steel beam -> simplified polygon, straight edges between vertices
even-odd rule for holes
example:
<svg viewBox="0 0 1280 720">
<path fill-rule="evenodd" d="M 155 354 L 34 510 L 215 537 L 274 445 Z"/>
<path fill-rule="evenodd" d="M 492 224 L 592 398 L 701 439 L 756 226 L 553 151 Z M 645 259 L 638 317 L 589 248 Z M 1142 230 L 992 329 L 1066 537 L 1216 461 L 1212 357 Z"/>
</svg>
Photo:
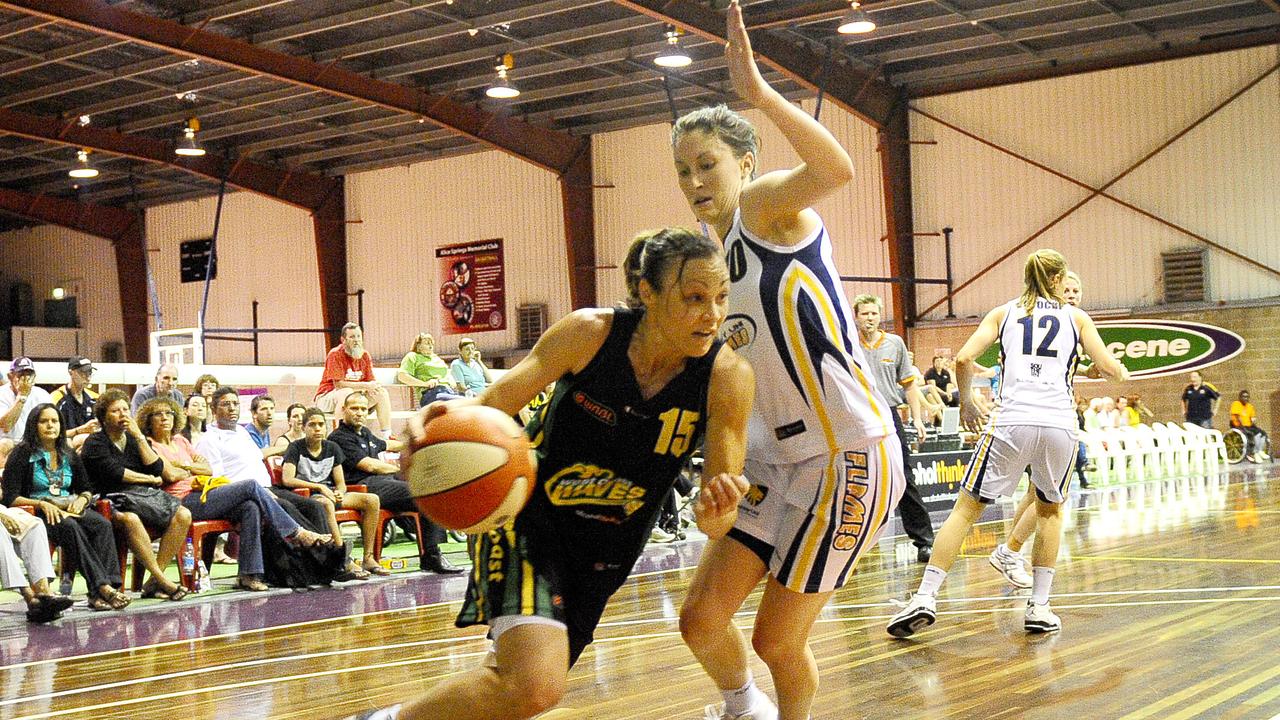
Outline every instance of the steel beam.
<svg viewBox="0 0 1280 720">
<path fill-rule="evenodd" d="M 1163 44 L 1156 48 L 1127 52 L 1133 45 L 1133 39 L 1124 38 L 1085 43 L 1046 50 L 1040 60 L 1026 59 L 1022 55 L 980 60 L 937 68 L 890 75 L 893 80 L 907 86 L 911 97 L 934 95 L 1158 61 L 1225 50 L 1273 43 L 1280 30 L 1280 18 L 1269 13 L 1157 32 L 1155 38 Z"/>
<path fill-rule="evenodd" d="M 596 263 L 594 225 L 594 187 L 591 148 L 589 142 L 560 179 L 561 191 L 565 201 L 563 205 L 563 217 L 565 228 L 569 286 L 572 309 L 577 309 L 597 306 Z"/>
<path fill-rule="evenodd" d="M 348 321 L 346 217 L 343 179 L 339 177 L 332 193 L 313 214 L 314 235 L 321 296 L 322 319 L 325 327 L 329 329 L 328 342 L 324 348 L 325 352 L 340 340 L 340 327 Z"/>
<path fill-rule="evenodd" d="M 145 283 L 138 280 L 138 268 L 146 266 L 145 220 L 141 212 L 47 196 L 35 195 L 0 187 L 0 210 L 36 222 L 56 225 L 109 240 L 113 244 L 120 290 L 121 313 L 127 362 L 145 362 L 148 351 L 148 321 Z"/>
<path fill-rule="evenodd" d="M 776 38 L 764 31 L 757 31 L 751 34 L 752 45 L 763 61 L 796 82 L 815 91 L 821 84 L 826 95 L 840 106 L 878 128 L 887 118 L 897 99 L 897 91 L 886 83 L 867 73 L 850 68 L 842 68 L 835 72 L 823 73 L 825 62 L 823 57 Z M 618 4 L 660 21 L 673 24 L 687 31 L 717 42 L 725 42 L 724 15 L 690 0 L 615 0 Z"/>
<path fill-rule="evenodd" d="M 583 140 L 464 105 L 449 98 L 364 76 L 349 70 L 262 48 L 245 42 L 140 13 L 126 11 L 87 0 L 4 0 L 0 6 L 69 24 L 85 30 L 123 38 L 182 55 L 197 57 L 247 72 L 424 117 L 436 123 L 556 173 L 563 173 L 580 150 Z"/>
<path fill-rule="evenodd" d="M 284 170 L 244 160 L 231 161 L 209 155 L 202 157 L 182 157 L 174 155 L 172 143 L 117 132 L 93 126 L 80 126 L 76 121 L 34 115 L 7 108 L 0 108 L 0 130 L 31 139 L 90 149 L 173 167 L 217 181 L 226 178 L 228 184 L 247 190 L 311 211 L 316 210 L 333 191 L 334 179 L 302 172 Z"/>
<path fill-rule="evenodd" d="M 908 330 L 916 321 L 916 287 L 912 281 L 916 276 L 911 178 L 909 123 L 906 103 L 899 104 L 878 132 L 878 148 L 882 177 L 882 191 L 888 240 L 890 275 L 907 281 L 891 284 L 891 295 L 893 300 L 895 332 L 906 339 Z"/>
</svg>

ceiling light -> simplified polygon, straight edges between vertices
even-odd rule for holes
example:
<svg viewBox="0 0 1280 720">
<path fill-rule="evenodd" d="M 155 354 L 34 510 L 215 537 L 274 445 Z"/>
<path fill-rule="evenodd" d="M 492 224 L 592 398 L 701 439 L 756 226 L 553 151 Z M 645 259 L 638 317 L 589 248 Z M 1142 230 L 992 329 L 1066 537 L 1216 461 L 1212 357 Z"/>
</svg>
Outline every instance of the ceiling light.
<svg viewBox="0 0 1280 720">
<path fill-rule="evenodd" d="M 840 20 L 837 31 L 842 34 L 864 34 L 876 30 L 876 25 L 869 17 L 865 11 L 861 9 L 860 3 L 855 0 L 851 3 L 851 7 Z"/>
<path fill-rule="evenodd" d="M 90 163 L 89 158 L 90 151 L 87 149 L 81 149 L 77 151 L 77 162 L 75 166 L 68 171 L 68 175 L 73 178 L 82 179 L 89 179 L 99 176 L 99 171 Z"/>
<path fill-rule="evenodd" d="M 692 58 L 679 46 L 679 38 L 682 32 L 673 26 L 668 26 L 665 36 L 667 44 L 666 48 L 655 57 L 653 61 L 656 65 L 666 68 L 683 68 L 689 66 L 692 62 Z"/>
<path fill-rule="evenodd" d="M 497 78 L 495 82 L 486 89 L 486 95 L 491 98 L 498 99 L 510 99 L 519 96 L 520 92 L 508 79 L 508 72 L 514 65 L 513 55 L 507 52 L 500 60 L 501 64 L 495 67 Z"/>
<path fill-rule="evenodd" d="M 203 156 L 207 153 L 204 148 L 200 146 L 195 137 L 195 133 L 199 130 L 199 121 L 195 118 L 190 118 L 184 126 L 182 135 L 176 143 L 174 151 L 176 155 L 187 157 L 198 157 Z"/>
</svg>

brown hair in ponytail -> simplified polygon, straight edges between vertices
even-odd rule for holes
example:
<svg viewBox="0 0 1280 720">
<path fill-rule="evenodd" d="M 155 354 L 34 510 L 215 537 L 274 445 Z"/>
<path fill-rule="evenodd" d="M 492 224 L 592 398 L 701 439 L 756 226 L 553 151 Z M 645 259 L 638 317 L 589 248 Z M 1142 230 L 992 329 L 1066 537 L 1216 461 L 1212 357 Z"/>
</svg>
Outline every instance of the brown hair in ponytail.
<svg viewBox="0 0 1280 720">
<path fill-rule="evenodd" d="M 671 227 L 639 233 L 633 240 L 623 263 L 628 297 L 627 302 L 630 307 L 642 307 L 639 290 L 641 280 L 646 280 L 656 293 L 664 290 L 662 281 L 668 267 L 677 266 L 676 281 L 682 276 L 684 265 L 690 260 L 721 256 L 722 247 L 710 238 L 681 227 Z"/>
</svg>

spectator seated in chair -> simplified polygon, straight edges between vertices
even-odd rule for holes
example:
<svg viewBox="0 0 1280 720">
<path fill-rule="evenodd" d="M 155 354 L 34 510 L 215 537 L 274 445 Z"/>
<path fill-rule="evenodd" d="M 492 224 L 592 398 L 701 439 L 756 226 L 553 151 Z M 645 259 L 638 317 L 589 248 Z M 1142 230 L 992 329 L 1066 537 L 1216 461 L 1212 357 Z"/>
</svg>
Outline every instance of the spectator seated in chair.
<svg viewBox="0 0 1280 720">
<path fill-rule="evenodd" d="M 253 398 L 250 405 L 251 421 L 242 425 L 260 450 L 264 459 L 282 454 L 286 446 L 272 445 L 270 435 L 270 428 L 274 418 L 275 402 L 269 395 L 258 395 Z"/>
<path fill-rule="evenodd" d="M 351 509 L 361 513 L 361 531 L 364 554 L 363 563 L 359 566 L 352 561 L 347 570 L 357 579 L 367 579 L 370 574 L 388 575 L 389 571 L 383 568 L 374 554 L 375 536 L 380 530 L 380 500 L 376 494 L 361 492 L 348 492 L 343 467 L 344 456 L 341 449 L 326 437 L 329 425 L 325 412 L 315 407 L 304 411 L 302 421 L 305 437 L 290 443 L 284 453 L 282 469 L 282 485 L 287 488 L 300 488 L 309 490 L 313 496 L 324 502 L 331 534 L 335 537 L 341 536 L 335 509 Z"/>
<path fill-rule="evenodd" d="M 70 597 L 52 594 L 49 588 L 49 579 L 54 577 L 47 536 L 43 523 L 23 511 L 18 511 L 0 506 L 0 589 L 15 590 L 21 594 L 27 606 L 26 619 L 31 622 L 42 623 L 56 619 L 73 604 Z"/>
<path fill-rule="evenodd" d="M 163 461 L 164 490 L 180 500 L 195 521 L 224 520 L 237 525 L 240 533 L 239 576 L 234 587 L 256 591 L 268 589 L 261 579 L 264 572 L 262 532 L 273 532 L 286 542 L 303 545 L 319 542 L 321 537 L 299 526 L 280 505 L 267 489 L 253 482 L 236 482 L 210 486 L 206 491 L 193 489 L 193 479 L 205 484 L 214 474 L 209 462 L 180 434 L 185 417 L 170 398 L 156 398 L 144 404 L 137 418 L 149 440 L 151 446 Z"/>
<path fill-rule="evenodd" d="M 184 406 L 185 396 L 177 389 L 178 369 L 174 364 L 163 364 L 157 370 L 154 384 L 141 387 L 135 392 L 130 403 L 130 414 L 136 416 L 138 411 L 144 403 L 157 397 L 170 397 L 180 406 Z"/>
<path fill-rule="evenodd" d="M 303 427 L 303 415 L 308 408 L 304 405 L 299 403 L 293 403 L 286 409 L 286 417 L 288 425 L 288 429 L 275 439 L 274 444 L 285 449 L 293 442 L 305 438 Z"/>
<path fill-rule="evenodd" d="M 1264 447 L 1269 443 L 1269 438 L 1266 432 L 1256 425 L 1256 408 L 1250 401 L 1250 394 L 1246 389 L 1239 393 L 1238 399 L 1230 407 L 1230 421 L 1231 427 L 1237 429 L 1245 435 L 1246 441 L 1245 455 L 1251 462 L 1260 463 L 1270 458 L 1264 451 Z"/>
<path fill-rule="evenodd" d="M 379 431 L 385 436 L 389 434 L 391 412 L 389 394 L 374 378 L 372 360 L 364 347 L 362 331 L 358 324 L 348 323 L 342 327 L 342 343 L 331 349 L 327 355 L 321 381 L 315 397 L 315 405 L 328 413 L 336 413 L 348 394 L 358 390 L 365 393 L 372 411 L 376 413 Z"/>
<path fill-rule="evenodd" d="M 379 459 L 379 454 L 388 449 L 398 453 L 404 449 L 403 443 L 393 440 L 385 442 L 373 434 L 365 425 L 369 409 L 369 401 L 363 393 L 353 391 L 344 401 L 341 423 L 327 438 L 340 448 L 344 458 L 342 465 L 346 483 L 366 485 L 369 492 L 379 496 L 382 509 L 394 512 L 418 512 L 406 482 L 398 478 L 399 466 Z M 454 574 L 463 572 L 443 557 L 438 546 L 445 538 L 444 531 L 419 513 L 424 536 L 422 540 L 424 552 L 421 558 L 421 569 L 443 574 Z"/>
<path fill-rule="evenodd" d="M 403 358 L 397 376 L 399 382 L 414 388 L 415 404 L 420 407 L 424 406 L 436 400 L 452 400 L 463 396 L 465 389 L 454 380 L 446 363 L 434 350 L 434 339 L 430 333 L 421 333 L 416 336 L 413 347 Z"/>
<path fill-rule="evenodd" d="M 459 358 L 454 360 L 450 366 L 450 371 L 457 383 L 464 388 L 467 396 L 477 395 L 493 382 L 492 375 L 482 361 L 481 353 L 471 338 L 464 338 L 459 341 Z"/>
<path fill-rule="evenodd" d="M 64 564 L 74 558 L 74 564 L 86 580 L 89 608 L 96 610 L 121 610 L 130 603 L 130 598 L 115 588 L 123 583 L 112 523 L 93 507 L 91 487 L 81 458 L 67 443 L 60 414 L 52 404 L 41 404 L 29 415 L 22 440 L 10 455 L 3 474 L 3 504 L 11 508 L 30 507 L 44 524 L 40 534 L 63 551 Z"/>
<path fill-rule="evenodd" d="M 74 356 L 68 362 L 69 382 L 55 390 L 51 395 L 51 401 L 61 415 L 63 426 L 67 429 L 66 434 L 71 447 L 78 450 L 88 436 L 99 429 L 94 413 L 94 408 L 99 395 L 89 387 L 94 368 L 90 360 L 81 356 Z"/>
<path fill-rule="evenodd" d="M 12 361 L 8 373 L 8 383 L 0 388 L 0 462 L 4 461 L 7 455 L 22 437 L 28 416 L 35 406 L 52 401 L 48 392 L 36 385 L 36 372 L 34 362 L 28 357 L 18 357 Z"/>
<path fill-rule="evenodd" d="M 130 414 L 128 398 L 121 390 L 111 389 L 102 394 L 95 410 L 101 429 L 89 436 L 82 448 L 82 455 L 91 486 L 113 503 L 112 523 L 125 534 L 135 560 L 149 569 L 151 578 L 147 585 L 168 598 L 178 600 L 186 595 L 186 590 L 165 577 L 164 569 L 175 560 L 187 536 L 191 520 L 190 512 L 161 489 L 164 464 Z M 158 551 L 153 554 L 149 529 L 161 535 Z"/>
</svg>

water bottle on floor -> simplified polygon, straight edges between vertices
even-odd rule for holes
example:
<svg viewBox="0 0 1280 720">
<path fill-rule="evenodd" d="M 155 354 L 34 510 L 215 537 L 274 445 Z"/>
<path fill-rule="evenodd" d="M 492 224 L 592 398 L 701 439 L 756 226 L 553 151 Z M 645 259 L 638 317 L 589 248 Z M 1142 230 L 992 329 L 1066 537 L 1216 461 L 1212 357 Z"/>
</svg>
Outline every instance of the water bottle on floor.
<svg viewBox="0 0 1280 720">
<path fill-rule="evenodd" d="M 61 574 L 59 589 L 59 594 L 66 596 L 71 594 L 74 582 L 74 573 L 67 571 Z"/>
<path fill-rule="evenodd" d="M 193 576 L 196 568 L 194 547 L 192 539 L 188 536 L 181 557 L 181 562 L 182 574 L 184 578 Z"/>
<path fill-rule="evenodd" d="M 212 589 L 210 574 L 202 559 L 198 561 L 197 568 L 198 575 L 197 580 L 197 593 L 207 592 Z"/>
</svg>

